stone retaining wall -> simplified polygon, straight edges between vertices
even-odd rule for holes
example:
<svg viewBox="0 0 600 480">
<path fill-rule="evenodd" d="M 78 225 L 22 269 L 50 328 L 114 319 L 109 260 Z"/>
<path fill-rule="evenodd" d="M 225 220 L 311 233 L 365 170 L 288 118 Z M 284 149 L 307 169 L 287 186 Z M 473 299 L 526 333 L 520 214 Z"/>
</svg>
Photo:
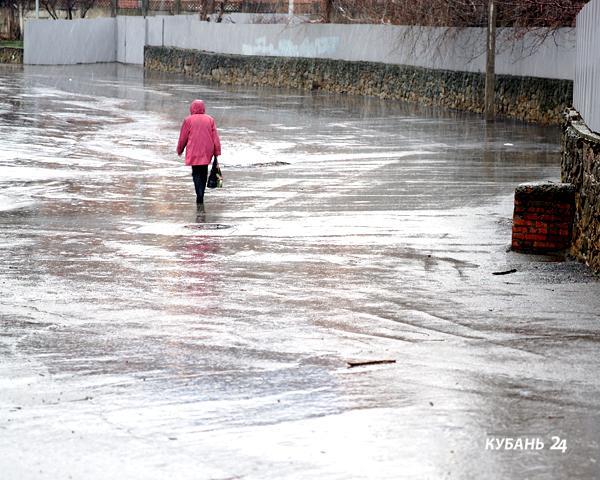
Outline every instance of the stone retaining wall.
<svg viewBox="0 0 600 480">
<path fill-rule="evenodd" d="M 575 257 L 591 266 L 595 271 L 600 272 L 600 136 L 591 132 L 575 111 L 570 111 L 564 126 L 561 145 L 562 151 L 561 173 L 562 181 L 572 183 L 575 187 L 575 216 L 573 228 L 571 252 Z"/>
<path fill-rule="evenodd" d="M 381 63 L 302 58 L 250 56 L 218 54 L 195 50 L 146 46 L 144 54 L 144 65 L 146 69 L 182 73 L 202 79 L 231 84 L 297 88 L 307 90 L 325 90 L 331 92 L 411 101 L 480 113 L 484 108 L 484 75 L 479 73 L 438 70 L 416 67 Z M 496 104 L 498 114 L 526 121 L 544 124 L 559 124 L 562 120 L 562 114 L 572 101 L 572 81 L 500 75 L 496 77 Z"/>
<path fill-rule="evenodd" d="M 21 64 L 23 63 L 23 48 L 7 47 L 0 47 L 0 63 L 4 63 Z"/>
</svg>

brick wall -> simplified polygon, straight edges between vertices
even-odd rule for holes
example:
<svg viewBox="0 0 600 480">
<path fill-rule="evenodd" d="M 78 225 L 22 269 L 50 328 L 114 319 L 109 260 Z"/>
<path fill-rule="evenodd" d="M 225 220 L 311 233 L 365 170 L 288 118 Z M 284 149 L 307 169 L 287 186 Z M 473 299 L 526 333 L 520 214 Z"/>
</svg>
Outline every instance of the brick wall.
<svg viewBox="0 0 600 480">
<path fill-rule="evenodd" d="M 512 249 L 521 252 L 540 253 L 565 250 L 570 247 L 574 209 L 575 189 L 573 185 L 566 183 L 532 183 L 519 185 L 515 192 L 515 199 L 512 236 Z"/>
</svg>

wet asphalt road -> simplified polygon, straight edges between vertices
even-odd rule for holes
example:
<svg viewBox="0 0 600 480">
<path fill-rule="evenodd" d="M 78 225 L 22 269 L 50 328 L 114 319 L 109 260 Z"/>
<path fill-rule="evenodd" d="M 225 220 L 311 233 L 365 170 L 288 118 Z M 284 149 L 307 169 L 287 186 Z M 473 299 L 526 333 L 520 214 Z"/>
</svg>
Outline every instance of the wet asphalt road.
<svg viewBox="0 0 600 480">
<path fill-rule="evenodd" d="M 2 479 L 201 479 L 600 478 L 600 355 L 600 284 L 584 267 L 557 258 L 524 256 L 509 252 L 513 188 L 522 181 L 559 178 L 558 130 L 501 121 L 489 127 L 476 116 L 371 99 L 197 84 L 177 76 L 145 75 L 139 68 L 111 65 L 60 68 L 0 67 L 0 469 Z M 193 98 L 204 98 L 221 131 L 225 188 L 208 192 L 205 212 L 196 211 L 190 173 L 174 153 L 180 123 Z M 540 439 L 543 450 L 485 450 L 502 438 Z M 394 359 L 395 363 L 347 369 L 346 361 Z M 553 435 L 566 441 L 567 450 L 550 450 Z M 515 267 L 513 275 L 491 275 Z"/>
</svg>

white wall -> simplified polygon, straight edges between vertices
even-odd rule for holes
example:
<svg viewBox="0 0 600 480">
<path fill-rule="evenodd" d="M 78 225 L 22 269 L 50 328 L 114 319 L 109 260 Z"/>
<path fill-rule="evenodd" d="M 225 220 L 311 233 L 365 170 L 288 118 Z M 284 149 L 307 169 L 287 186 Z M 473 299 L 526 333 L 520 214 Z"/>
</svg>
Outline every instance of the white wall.
<svg viewBox="0 0 600 480">
<path fill-rule="evenodd" d="M 115 42 L 116 32 L 116 22 L 112 17 L 92 20 L 79 19 L 75 20 L 27 20 L 25 24 L 24 63 L 36 65 L 52 65 L 107 62 L 114 62 L 116 58 Z"/>
<path fill-rule="evenodd" d="M 485 40 L 485 30 L 480 28 L 450 31 L 441 29 L 378 25 L 300 24 L 243 24 L 202 22 L 194 15 L 180 16 L 132 17 L 71 21 L 40 21 L 27 23 L 29 30 L 25 38 L 25 63 L 56 63 L 57 64 L 115 60 L 124 63 L 143 64 L 143 48 L 145 44 L 195 49 L 231 54 L 326 58 L 355 61 L 367 61 L 409 65 L 440 69 L 479 72 L 483 71 L 485 58 L 481 55 Z M 526 37 L 519 43 L 511 43 L 511 49 L 503 48 L 500 40 L 496 71 L 501 74 L 567 79 L 574 79 L 575 34 L 566 30 L 560 33 L 557 46 L 554 38 L 548 40 L 532 55 L 530 50 L 535 41 L 534 36 Z M 93 33 L 111 22 L 114 29 L 113 37 Z M 55 39 L 68 47 L 54 48 Z M 502 29 L 498 35 L 502 38 L 508 32 Z M 113 52 L 113 60 L 107 60 L 109 51 Z"/>
<path fill-rule="evenodd" d="M 148 33 L 148 19 L 137 16 L 121 16 L 116 19 L 117 30 L 116 41 L 116 61 L 123 63 L 138 64 L 143 64 L 143 52 Z"/>
<path fill-rule="evenodd" d="M 577 63 L 574 87 L 574 106 L 579 111 L 589 128 L 593 131 L 600 133 L 600 28 L 600 0 L 593 0 L 582 9 L 577 18 Z"/>
<path fill-rule="evenodd" d="M 159 43 L 157 34 L 149 36 L 150 44 L 205 50 L 220 53 L 235 54 L 325 58 L 356 61 L 368 61 L 419 66 L 431 68 L 478 72 L 485 71 L 485 58 L 482 54 L 485 43 L 485 28 L 469 28 L 462 31 L 430 28 L 413 28 L 398 26 L 372 25 L 306 24 L 293 25 L 271 24 L 221 24 L 201 22 L 194 16 L 171 16 L 164 18 Z M 532 55 L 531 50 L 537 38 L 532 35 L 515 44 L 500 41 L 496 71 L 501 74 L 567 79 L 574 79 L 575 35 L 569 28 L 560 32 L 557 38 L 549 38 Z M 506 29 L 500 31 L 499 38 L 505 38 L 509 33 Z"/>
</svg>

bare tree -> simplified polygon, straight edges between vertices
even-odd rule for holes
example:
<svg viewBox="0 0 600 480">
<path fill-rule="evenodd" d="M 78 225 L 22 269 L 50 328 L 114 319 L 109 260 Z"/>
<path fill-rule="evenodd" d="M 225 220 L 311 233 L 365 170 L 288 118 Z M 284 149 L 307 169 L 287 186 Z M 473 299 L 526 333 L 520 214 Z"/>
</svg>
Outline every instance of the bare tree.
<svg viewBox="0 0 600 480">
<path fill-rule="evenodd" d="M 78 0 L 78 4 L 79 8 L 80 18 L 85 18 L 86 15 L 89 10 L 93 8 L 95 4 L 95 0 Z"/>
<path fill-rule="evenodd" d="M 0 0 L 0 8 L 4 8 L 8 11 L 9 39 L 14 40 L 20 40 L 23 38 L 24 22 L 25 14 L 30 8 L 30 0 Z"/>
<path fill-rule="evenodd" d="M 210 15 L 214 13 L 215 7 L 215 0 L 201 0 L 200 5 L 200 20 L 205 21 L 210 21 Z"/>
<path fill-rule="evenodd" d="M 79 11 L 80 18 L 85 18 L 87 12 L 95 5 L 95 0 L 40 0 L 41 6 L 47 11 L 51 18 L 56 19 L 60 18 L 60 11 L 64 12 L 64 19 L 72 19 L 76 17 L 76 12 Z"/>
<path fill-rule="evenodd" d="M 331 22 L 333 6 L 334 0 L 322 0 L 321 5 L 322 14 L 323 20 L 326 24 Z"/>
<path fill-rule="evenodd" d="M 531 54 L 551 36 L 555 36 L 561 27 L 573 27 L 578 13 L 588 0 L 323 0 L 322 13 L 323 21 L 328 22 L 359 23 L 378 23 L 415 26 L 401 38 L 405 45 L 411 43 L 414 52 L 418 43 L 428 45 L 429 49 L 441 51 L 449 36 L 459 35 L 462 30 L 468 27 L 487 27 L 486 48 L 475 47 L 472 59 L 486 52 L 485 110 L 487 119 L 492 119 L 494 115 L 495 60 L 497 40 L 496 27 L 512 27 L 503 30 L 502 49 L 515 44 L 515 41 L 529 35 L 527 51 L 522 52 L 523 55 Z M 442 27 L 434 31 L 418 27 Z"/>
<path fill-rule="evenodd" d="M 331 12 L 331 21 L 343 23 L 384 23 L 388 24 L 451 27 L 482 27 L 486 25 L 488 8 L 488 0 L 323 0 L 324 5 L 330 4 Z M 574 26 L 575 17 L 588 0 L 495 0 L 498 26 L 503 27 L 525 28 L 529 29 L 533 27 L 555 28 L 569 26 Z"/>
<path fill-rule="evenodd" d="M 486 27 L 488 16 L 488 0 L 323 0 L 322 13 L 323 21 L 339 23 L 379 23 L 400 25 L 442 27 L 460 29 L 468 27 Z M 561 27 L 574 27 L 577 14 L 589 0 L 494 0 L 497 18 L 496 27 L 511 27 L 510 32 L 504 31 L 503 44 L 508 44 L 527 35 L 533 38 L 532 47 L 533 51 L 549 37 L 555 36 Z"/>
<path fill-rule="evenodd" d="M 40 3 L 43 8 L 47 11 L 51 18 L 56 19 L 60 18 L 59 17 L 58 10 L 59 12 L 58 4 L 58 0 L 40 0 Z"/>
<path fill-rule="evenodd" d="M 496 45 L 496 31 L 497 17 L 496 0 L 488 0 L 488 20 L 486 36 L 486 60 L 485 83 L 485 101 L 484 99 L 485 116 L 487 121 L 493 121 L 495 114 L 495 67 Z"/>
</svg>

